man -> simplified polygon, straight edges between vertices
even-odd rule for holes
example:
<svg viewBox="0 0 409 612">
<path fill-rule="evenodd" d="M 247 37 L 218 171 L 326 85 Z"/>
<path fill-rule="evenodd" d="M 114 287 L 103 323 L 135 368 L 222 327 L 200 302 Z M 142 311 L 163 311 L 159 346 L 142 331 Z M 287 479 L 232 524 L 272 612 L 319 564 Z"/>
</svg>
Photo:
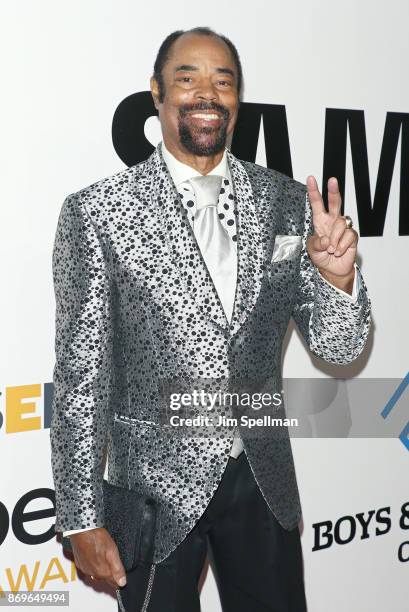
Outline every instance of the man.
<svg viewBox="0 0 409 612">
<path fill-rule="evenodd" d="M 227 612 L 257 611 L 302 612 L 305 608 L 299 529 L 301 511 L 288 433 L 268 428 L 257 437 L 241 426 L 224 436 L 164 436 L 159 426 L 162 380 L 213 381 L 246 380 L 251 389 L 281 392 L 281 346 L 291 315 L 312 352 L 329 362 L 343 364 L 354 360 L 364 348 L 370 325 L 370 306 L 362 276 L 355 262 L 358 237 L 347 218 L 340 215 L 341 200 L 336 179 L 329 180 L 329 208 L 327 213 L 313 176 L 305 186 L 277 172 L 235 158 L 225 147 L 237 119 L 242 78 L 239 56 L 231 41 L 205 28 L 171 34 L 159 48 L 151 88 L 164 139 L 149 159 L 66 198 L 58 224 L 53 263 L 57 306 L 55 388 L 51 436 L 57 512 L 56 529 L 70 535 L 77 567 L 92 577 L 120 587 L 120 609 L 186 612 L 200 610 L 198 582 L 207 553 L 211 555 L 223 608 Z M 157 502 L 159 515 L 155 536 L 154 573 L 140 567 L 126 574 L 115 544 L 104 526 L 103 458 L 108 443 L 108 482 L 146 493 Z M 272 407 L 269 414 L 285 414 Z"/>
</svg>

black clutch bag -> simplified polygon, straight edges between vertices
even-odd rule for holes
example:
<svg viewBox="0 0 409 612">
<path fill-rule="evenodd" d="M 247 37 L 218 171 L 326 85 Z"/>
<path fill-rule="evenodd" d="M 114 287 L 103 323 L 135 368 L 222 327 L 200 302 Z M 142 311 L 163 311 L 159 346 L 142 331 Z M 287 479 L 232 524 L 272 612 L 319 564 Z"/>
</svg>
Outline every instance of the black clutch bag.
<svg viewBox="0 0 409 612">
<path fill-rule="evenodd" d="M 150 567 L 153 563 L 155 535 L 157 516 L 157 505 L 154 499 L 142 495 L 136 491 L 111 484 L 103 479 L 103 490 L 105 527 L 117 545 L 120 557 L 127 572 L 138 566 Z M 69 537 L 62 537 L 62 544 L 65 548 L 72 549 Z"/>
</svg>

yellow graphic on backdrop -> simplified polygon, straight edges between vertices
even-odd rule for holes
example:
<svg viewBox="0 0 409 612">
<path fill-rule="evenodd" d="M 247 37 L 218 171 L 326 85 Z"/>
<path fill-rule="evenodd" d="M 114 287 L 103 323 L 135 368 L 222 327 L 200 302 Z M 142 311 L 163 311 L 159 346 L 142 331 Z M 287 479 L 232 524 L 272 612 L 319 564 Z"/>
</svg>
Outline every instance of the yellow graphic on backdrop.
<svg viewBox="0 0 409 612">
<path fill-rule="evenodd" d="M 25 563 L 15 570 L 11 568 L 5 568 L 5 572 L 7 584 L 0 584 L 0 597 L 4 596 L 4 591 L 11 591 L 15 592 L 24 591 L 33 591 L 42 590 L 52 582 L 56 583 L 51 585 L 54 589 L 58 589 L 61 583 L 66 584 L 77 580 L 77 572 L 74 562 L 70 561 L 68 567 L 63 567 L 62 560 L 57 557 L 52 557 L 45 566 L 46 561 L 35 561 L 33 569 L 31 571 Z M 63 563 L 67 560 L 63 558 Z"/>
<path fill-rule="evenodd" d="M 6 433 L 12 433 L 35 430 L 41 429 L 41 416 L 35 416 L 27 417 L 26 414 L 35 414 L 37 407 L 36 401 L 22 401 L 41 397 L 41 384 L 33 384 L 6 388 Z"/>
</svg>

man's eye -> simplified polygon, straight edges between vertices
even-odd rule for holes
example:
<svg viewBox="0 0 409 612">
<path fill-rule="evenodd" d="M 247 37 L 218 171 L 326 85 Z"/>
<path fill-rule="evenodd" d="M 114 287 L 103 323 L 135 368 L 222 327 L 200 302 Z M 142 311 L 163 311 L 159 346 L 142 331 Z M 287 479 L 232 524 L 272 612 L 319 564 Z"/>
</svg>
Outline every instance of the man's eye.
<svg viewBox="0 0 409 612">
<path fill-rule="evenodd" d="M 230 82 L 229 81 L 221 80 L 222 81 L 218 81 L 218 84 L 225 87 L 226 86 L 230 86 Z"/>
<path fill-rule="evenodd" d="M 191 82 L 191 77 L 185 76 L 183 77 L 178 78 L 180 79 L 176 79 L 181 82 L 185 82 L 186 83 Z"/>
</svg>

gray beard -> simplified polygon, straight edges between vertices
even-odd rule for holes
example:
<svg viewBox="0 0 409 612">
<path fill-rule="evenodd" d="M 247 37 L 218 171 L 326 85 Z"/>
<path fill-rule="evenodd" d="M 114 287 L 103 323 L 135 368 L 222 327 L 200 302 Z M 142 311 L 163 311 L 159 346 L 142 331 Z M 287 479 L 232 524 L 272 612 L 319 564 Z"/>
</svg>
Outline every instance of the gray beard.
<svg viewBox="0 0 409 612">
<path fill-rule="evenodd" d="M 224 150 L 227 139 L 227 125 L 224 124 L 219 130 L 215 139 L 211 141 L 203 142 L 195 138 L 194 132 L 185 124 L 179 120 L 179 138 L 181 143 L 185 148 L 187 150 L 194 155 L 199 156 L 208 156 L 216 154 Z M 209 134 L 215 131 L 209 127 L 204 127 L 198 132 L 201 134 Z"/>
</svg>

